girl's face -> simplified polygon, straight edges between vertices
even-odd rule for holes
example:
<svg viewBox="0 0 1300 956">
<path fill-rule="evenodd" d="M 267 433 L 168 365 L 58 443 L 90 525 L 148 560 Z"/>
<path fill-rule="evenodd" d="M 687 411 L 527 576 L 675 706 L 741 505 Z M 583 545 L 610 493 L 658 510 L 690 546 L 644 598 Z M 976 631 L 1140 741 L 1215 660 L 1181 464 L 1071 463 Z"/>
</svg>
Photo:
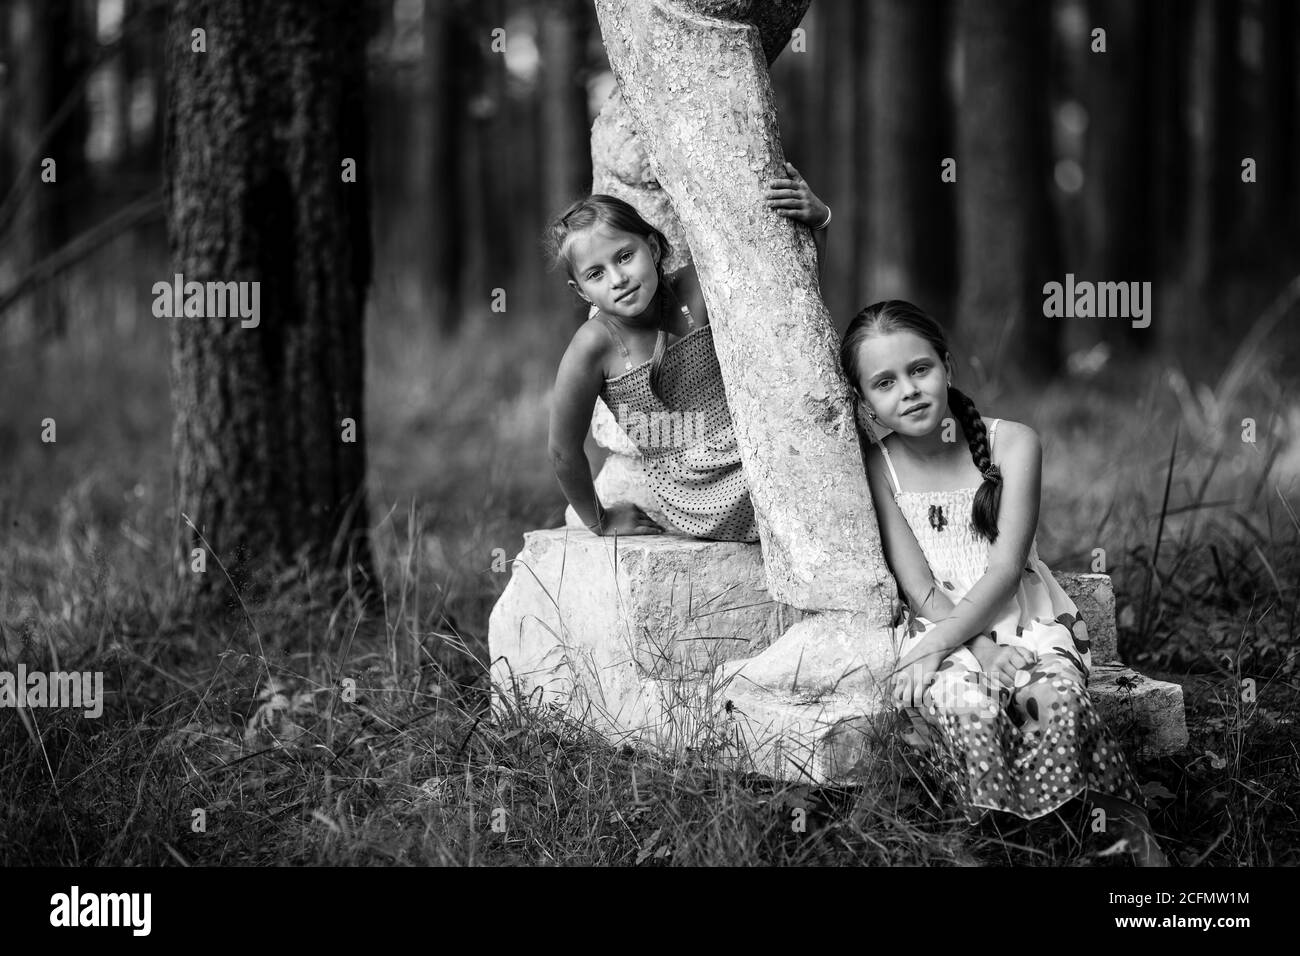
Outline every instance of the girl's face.
<svg viewBox="0 0 1300 956">
<path fill-rule="evenodd" d="M 570 255 L 575 277 L 567 282 L 584 300 L 595 305 L 608 315 L 633 320 L 645 313 L 658 288 L 657 263 L 661 252 L 656 236 L 646 238 L 616 229 L 602 223 L 575 235 L 571 241 Z"/>
<path fill-rule="evenodd" d="M 895 332 L 869 338 L 859 344 L 856 367 L 859 375 L 857 386 L 868 409 L 874 412 L 880 425 L 902 434 L 917 436 L 928 434 L 949 414 L 947 396 L 950 373 L 929 342 L 912 332 Z"/>
</svg>

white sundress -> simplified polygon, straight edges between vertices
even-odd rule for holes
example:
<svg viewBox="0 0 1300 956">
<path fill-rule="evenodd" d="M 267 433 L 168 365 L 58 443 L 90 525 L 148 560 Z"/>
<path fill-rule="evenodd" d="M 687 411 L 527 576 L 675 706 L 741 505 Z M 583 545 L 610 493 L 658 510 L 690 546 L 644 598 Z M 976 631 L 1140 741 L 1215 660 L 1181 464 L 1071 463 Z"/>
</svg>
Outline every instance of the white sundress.
<svg viewBox="0 0 1300 956">
<path fill-rule="evenodd" d="M 1109 794 L 1145 808 L 1145 800 L 1118 744 L 1095 709 L 1086 689 L 1091 663 L 1090 642 L 1077 608 L 1038 556 L 1035 536 L 1018 586 L 999 610 L 986 633 L 999 644 L 1025 647 L 1037 660 L 1017 675 L 1014 693 L 998 689 L 984 674 L 976 656 L 963 645 L 942 661 L 923 708 L 902 708 L 908 743 L 937 757 L 944 779 L 973 823 L 982 815 L 974 808 L 1003 810 L 1031 820 L 1053 811 L 1087 789 Z M 902 491 L 887 448 L 881 443 L 898 504 L 928 562 L 934 584 L 956 605 L 987 571 L 989 542 L 976 534 L 970 519 L 976 487 L 936 492 Z M 895 622 L 895 647 L 905 656 L 935 624 L 912 614 Z M 999 419 L 991 419 L 988 434 L 991 455 Z"/>
</svg>

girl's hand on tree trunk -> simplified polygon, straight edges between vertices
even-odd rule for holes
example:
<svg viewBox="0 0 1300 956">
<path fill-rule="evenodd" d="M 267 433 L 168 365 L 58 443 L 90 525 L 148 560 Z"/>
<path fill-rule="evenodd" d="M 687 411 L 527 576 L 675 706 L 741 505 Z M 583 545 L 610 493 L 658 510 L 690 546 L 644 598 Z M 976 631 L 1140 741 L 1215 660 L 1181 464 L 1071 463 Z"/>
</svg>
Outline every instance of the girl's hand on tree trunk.
<svg viewBox="0 0 1300 956">
<path fill-rule="evenodd" d="M 798 170 L 787 161 L 786 166 L 789 178 L 770 179 L 764 197 L 770 209 L 785 217 L 789 218 L 815 229 L 825 223 L 829 214 L 829 209 L 813 192 Z"/>
</svg>

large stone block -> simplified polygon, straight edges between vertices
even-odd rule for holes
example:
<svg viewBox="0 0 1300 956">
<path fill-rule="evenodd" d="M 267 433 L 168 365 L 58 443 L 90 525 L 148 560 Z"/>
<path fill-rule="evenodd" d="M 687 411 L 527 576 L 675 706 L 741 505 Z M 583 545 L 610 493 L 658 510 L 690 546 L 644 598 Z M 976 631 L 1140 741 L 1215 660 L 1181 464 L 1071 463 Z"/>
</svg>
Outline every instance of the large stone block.
<svg viewBox="0 0 1300 956">
<path fill-rule="evenodd" d="M 492 611 L 488 632 L 494 683 L 506 689 L 513 686 L 594 718 L 601 726 L 625 730 L 664 723 L 664 689 L 684 681 L 705 682 L 723 660 L 754 655 L 802 615 L 769 599 L 764 586 L 759 545 L 712 542 L 675 535 L 600 537 L 579 529 L 562 528 L 528 533 L 506 590 Z"/>
<path fill-rule="evenodd" d="M 1119 663 L 1111 663 L 1093 667 L 1089 681 L 1089 693 L 1109 728 L 1122 738 L 1135 740 L 1139 753 L 1147 755 L 1165 755 L 1182 751 L 1188 744 L 1183 691 L 1180 684 L 1149 678 Z"/>
<path fill-rule="evenodd" d="M 616 740 L 634 739 L 668 752 L 707 745 L 733 766 L 765 773 L 780 771 L 787 780 L 848 780 L 872 739 L 868 730 L 891 715 L 881 685 L 896 655 L 888 628 L 873 629 L 865 614 L 845 612 L 806 614 L 773 601 L 766 589 L 758 545 L 707 541 L 672 534 L 611 538 L 568 527 L 527 533 L 506 591 L 491 614 L 489 639 L 494 685 L 508 693 L 515 687 L 535 701 L 555 704 Z M 1116 661 L 1113 591 L 1107 575 L 1055 573 L 1078 607 L 1094 644 L 1091 693 L 1116 733 L 1136 734 L 1143 753 L 1169 753 L 1186 746 L 1181 687 L 1145 678 Z"/>
</svg>

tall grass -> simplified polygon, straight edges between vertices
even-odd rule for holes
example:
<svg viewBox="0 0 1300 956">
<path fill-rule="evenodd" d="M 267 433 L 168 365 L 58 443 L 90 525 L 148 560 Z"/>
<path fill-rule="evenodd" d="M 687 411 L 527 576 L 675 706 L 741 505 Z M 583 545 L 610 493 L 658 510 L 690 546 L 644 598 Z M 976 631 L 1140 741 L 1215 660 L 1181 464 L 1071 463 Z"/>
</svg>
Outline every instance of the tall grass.
<svg viewBox="0 0 1300 956">
<path fill-rule="evenodd" d="M 70 287 L 76 317 L 69 339 L 33 363 L 28 346 L 9 344 L 0 377 L 0 518 L 0 668 L 104 670 L 109 703 L 98 721 L 64 710 L 0 710 L 0 864 L 771 864 L 1114 865 L 1073 808 L 1026 825 L 998 815 L 970 828 L 913 755 L 886 734 L 861 786 L 831 789 L 777 784 L 708 764 L 608 744 L 579 723 L 520 698 L 494 716 L 488 709 L 486 619 L 508 576 L 493 570 L 495 556 L 514 557 L 523 530 L 560 524 L 563 504 L 545 457 L 546 394 L 567 330 L 527 311 L 473 316 L 461 339 L 441 340 L 396 279 L 379 276 L 368 326 L 366 431 L 371 469 L 371 522 L 385 597 L 382 620 L 348 599 L 327 606 L 307 581 L 228 625 L 189 619 L 173 600 L 167 561 L 177 518 L 171 509 L 166 329 L 152 320 L 126 321 L 123 308 L 148 317 L 146 295 L 160 260 L 119 245 Z M 1046 440 L 1040 553 L 1053 568 L 1086 570 L 1101 547 L 1118 592 L 1122 655 L 1146 669 L 1186 682 L 1193 746 L 1176 757 L 1134 763 L 1155 807 L 1152 822 L 1184 865 L 1297 862 L 1296 637 L 1300 528 L 1296 520 L 1297 403 L 1282 377 L 1267 370 L 1265 337 L 1228 365 L 1264 372 L 1225 378 L 1233 387 L 1191 406 L 1154 364 L 1135 378 L 1061 383 L 1041 395 L 1000 394 L 985 413 L 1029 422 Z M 1221 423 L 1256 417 L 1260 439 L 1252 448 L 1209 425 L 1208 407 Z M 57 420 L 58 444 L 40 443 L 40 421 Z"/>
</svg>

